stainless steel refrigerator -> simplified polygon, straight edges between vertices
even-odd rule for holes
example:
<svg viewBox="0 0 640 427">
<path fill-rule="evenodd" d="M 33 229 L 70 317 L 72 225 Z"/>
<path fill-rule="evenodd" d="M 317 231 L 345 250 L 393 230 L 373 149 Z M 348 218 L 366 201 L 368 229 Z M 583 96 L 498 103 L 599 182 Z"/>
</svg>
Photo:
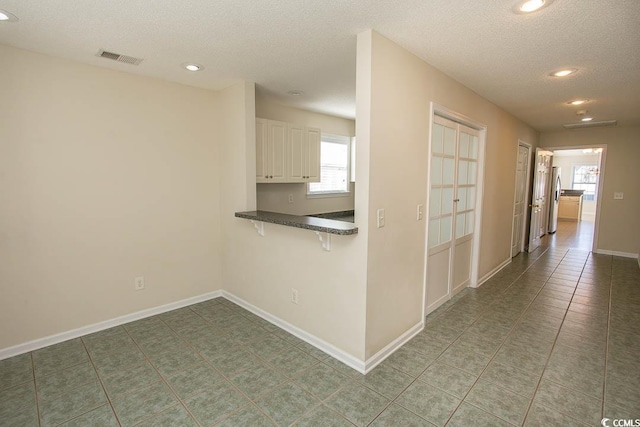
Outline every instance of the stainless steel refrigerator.
<svg viewBox="0 0 640 427">
<path fill-rule="evenodd" d="M 553 233 L 557 231 L 558 215 L 559 203 L 562 189 L 561 182 L 561 167 L 552 167 L 551 184 L 551 193 L 549 198 L 550 202 L 549 219 L 549 223 L 548 232 Z"/>
</svg>

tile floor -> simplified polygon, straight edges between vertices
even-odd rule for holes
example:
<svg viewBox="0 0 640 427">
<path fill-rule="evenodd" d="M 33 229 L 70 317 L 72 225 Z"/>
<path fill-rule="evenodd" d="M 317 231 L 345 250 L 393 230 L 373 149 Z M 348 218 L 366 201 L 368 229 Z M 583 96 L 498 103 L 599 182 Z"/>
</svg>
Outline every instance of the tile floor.
<svg viewBox="0 0 640 427">
<path fill-rule="evenodd" d="M 427 318 L 426 329 L 365 377 L 300 340 L 226 300 L 216 299 L 0 361 L 0 426 L 20 426 L 328 426 L 598 426 L 602 417 L 640 419 L 640 271 L 636 260 L 590 254 L 586 251 L 550 246 L 531 254 L 522 254 L 479 289 L 466 289 Z"/>
</svg>

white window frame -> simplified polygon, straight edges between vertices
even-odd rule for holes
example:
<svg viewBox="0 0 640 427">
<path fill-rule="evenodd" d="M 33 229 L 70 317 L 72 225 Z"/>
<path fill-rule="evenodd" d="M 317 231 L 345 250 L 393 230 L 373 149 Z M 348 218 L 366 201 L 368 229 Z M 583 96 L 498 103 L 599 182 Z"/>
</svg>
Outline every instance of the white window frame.
<svg viewBox="0 0 640 427">
<path fill-rule="evenodd" d="M 319 191 L 311 192 L 311 183 L 307 183 L 307 198 L 339 197 L 345 197 L 350 196 L 351 178 L 351 137 L 339 135 L 321 133 L 321 150 L 322 148 L 322 142 L 342 144 L 346 145 L 347 149 L 347 169 L 346 173 L 347 183 L 347 187 L 346 191 Z M 320 166 L 320 176 L 322 176 L 322 163 Z"/>
<path fill-rule="evenodd" d="M 596 175 L 596 183 L 575 182 L 576 171 L 578 168 L 587 166 L 588 167 L 594 167 L 598 170 L 598 165 L 596 161 L 596 163 L 587 163 L 573 164 L 572 168 L 571 187 L 573 190 L 575 185 L 586 185 L 593 186 L 594 190 L 594 195 L 589 194 L 585 194 L 583 200 L 586 201 L 596 201 L 598 193 L 598 183 L 599 179 Z"/>
</svg>

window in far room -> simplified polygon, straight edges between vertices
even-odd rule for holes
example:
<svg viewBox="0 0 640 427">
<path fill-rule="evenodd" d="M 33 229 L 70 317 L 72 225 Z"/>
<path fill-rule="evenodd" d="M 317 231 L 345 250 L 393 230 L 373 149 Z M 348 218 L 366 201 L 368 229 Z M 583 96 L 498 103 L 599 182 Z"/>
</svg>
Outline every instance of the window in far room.
<svg viewBox="0 0 640 427">
<path fill-rule="evenodd" d="M 321 158 L 320 173 L 321 181 L 316 183 L 309 183 L 307 190 L 308 196 L 325 196 L 346 195 L 349 193 L 350 175 L 349 171 L 350 159 L 350 138 L 345 136 L 322 134 L 321 139 Z"/>
<path fill-rule="evenodd" d="M 577 190 L 585 190 L 583 194 L 583 201 L 594 201 L 596 192 L 597 180 L 597 175 L 599 171 L 597 165 L 577 165 L 573 167 L 573 172 L 572 189 Z"/>
</svg>

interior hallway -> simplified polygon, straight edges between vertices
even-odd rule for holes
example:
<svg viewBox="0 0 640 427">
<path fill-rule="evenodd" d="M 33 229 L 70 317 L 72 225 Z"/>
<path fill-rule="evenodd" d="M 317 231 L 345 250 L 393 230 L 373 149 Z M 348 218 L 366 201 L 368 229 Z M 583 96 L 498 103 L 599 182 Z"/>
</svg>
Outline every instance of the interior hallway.
<svg viewBox="0 0 640 427">
<path fill-rule="evenodd" d="M 593 219 L 583 219 L 580 221 L 565 220 L 559 219 L 557 231 L 553 234 L 549 234 L 543 237 L 543 246 L 548 247 L 566 248 L 577 249 L 587 251 L 591 251 L 594 237 L 594 224 Z"/>
<path fill-rule="evenodd" d="M 640 418 L 640 362 L 636 356 L 640 348 L 640 271 L 636 260 L 591 254 L 583 249 L 582 224 L 563 222 L 561 233 L 543 239 L 543 246 L 531 254 L 522 254 L 479 289 L 466 289 L 427 318 L 426 329 L 365 377 L 307 344 L 228 301 L 220 298 L 0 361 L 0 426 L 179 426 L 353 426 L 571 426 L 597 426 L 602 418 Z"/>
</svg>

